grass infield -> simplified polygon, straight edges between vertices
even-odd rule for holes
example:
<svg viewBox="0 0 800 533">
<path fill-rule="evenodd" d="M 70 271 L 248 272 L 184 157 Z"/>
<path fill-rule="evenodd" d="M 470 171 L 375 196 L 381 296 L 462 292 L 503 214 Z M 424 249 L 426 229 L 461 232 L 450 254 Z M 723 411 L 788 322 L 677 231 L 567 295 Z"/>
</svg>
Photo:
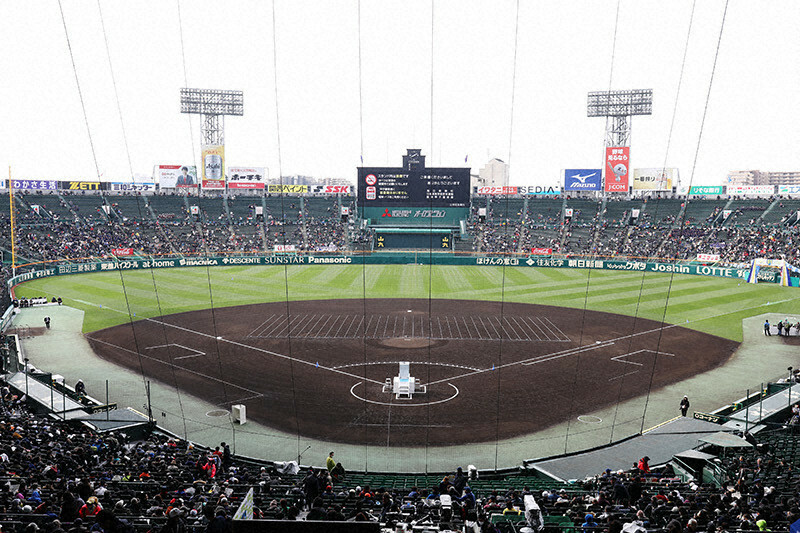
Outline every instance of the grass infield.
<svg viewBox="0 0 800 533">
<path fill-rule="evenodd" d="M 498 301 L 540 304 L 603 311 L 677 324 L 737 341 L 742 341 L 741 320 L 764 313 L 782 313 L 800 320 L 800 292 L 794 288 L 765 283 L 752 286 L 741 280 L 688 275 L 596 270 L 485 266 L 371 265 L 287 265 L 283 266 L 226 266 L 106 272 L 52 277 L 27 282 L 14 289 L 17 297 L 60 296 L 66 304 L 85 311 L 83 332 L 90 332 L 135 320 L 195 310 L 291 300 L 386 298 L 425 298 Z"/>
</svg>

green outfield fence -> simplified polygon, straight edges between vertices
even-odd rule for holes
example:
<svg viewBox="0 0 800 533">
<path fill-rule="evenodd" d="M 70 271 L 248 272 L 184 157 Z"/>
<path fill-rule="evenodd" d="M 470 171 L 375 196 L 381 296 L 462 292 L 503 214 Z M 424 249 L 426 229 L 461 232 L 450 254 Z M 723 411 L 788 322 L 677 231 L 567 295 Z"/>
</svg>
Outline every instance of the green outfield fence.
<svg viewBox="0 0 800 533">
<path fill-rule="evenodd" d="M 312 253 L 300 254 L 197 256 L 169 257 L 152 257 L 144 259 L 93 258 L 77 261 L 35 263 L 20 266 L 27 271 L 7 280 L 10 289 L 16 285 L 30 280 L 54 276 L 97 272 L 188 267 L 272 265 L 385 265 L 389 264 L 434 265 L 451 265 L 489 267 L 516 267 L 594 269 L 638 272 L 671 273 L 717 277 L 746 279 L 750 268 L 689 263 L 652 262 L 635 259 L 612 259 L 563 256 L 489 255 L 418 252 L 387 253 L 387 252 L 366 254 L 330 254 Z M 781 281 L 778 271 L 760 271 L 758 281 L 774 283 Z"/>
</svg>

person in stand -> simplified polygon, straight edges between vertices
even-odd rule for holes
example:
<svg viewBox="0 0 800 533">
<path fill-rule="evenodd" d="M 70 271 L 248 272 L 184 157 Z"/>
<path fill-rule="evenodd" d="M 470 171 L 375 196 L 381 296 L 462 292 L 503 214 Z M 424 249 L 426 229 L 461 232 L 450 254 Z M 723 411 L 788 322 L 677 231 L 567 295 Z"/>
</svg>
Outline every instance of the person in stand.
<svg viewBox="0 0 800 533">
<path fill-rule="evenodd" d="M 86 392 L 86 390 L 85 385 L 81 379 L 79 379 L 76 384 L 75 387 L 75 391 L 78 396 L 84 396 Z"/>
<path fill-rule="evenodd" d="M 326 460 L 326 467 L 328 471 L 329 472 L 330 472 L 335 468 L 336 464 L 335 460 L 333 459 L 334 453 L 332 450 Z"/>
<path fill-rule="evenodd" d="M 768 320 L 766 320 L 764 324 L 764 332 L 765 336 L 771 336 L 771 328 L 770 324 Z"/>
<path fill-rule="evenodd" d="M 45 316 L 47 317 L 44 317 L 44 322 L 47 329 L 50 329 L 51 320 L 49 316 Z"/>
<path fill-rule="evenodd" d="M 680 410 L 683 417 L 686 417 L 687 415 L 688 410 L 690 406 L 690 403 L 688 399 L 688 396 L 685 395 L 681 401 L 680 404 Z"/>
</svg>

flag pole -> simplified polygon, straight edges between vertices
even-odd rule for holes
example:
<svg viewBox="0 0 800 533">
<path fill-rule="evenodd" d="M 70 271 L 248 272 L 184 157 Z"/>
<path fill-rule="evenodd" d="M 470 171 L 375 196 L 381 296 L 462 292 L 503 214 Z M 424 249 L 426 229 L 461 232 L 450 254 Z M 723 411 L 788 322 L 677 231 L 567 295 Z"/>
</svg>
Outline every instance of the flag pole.
<svg viewBox="0 0 800 533">
<path fill-rule="evenodd" d="M 8 183 L 9 197 L 10 217 L 11 239 L 12 263 L 12 277 L 16 275 L 16 258 L 15 235 L 14 203 L 13 200 L 13 183 L 11 173 L 11 167 L 9 164 L 8 173 Z"/>
</svg>

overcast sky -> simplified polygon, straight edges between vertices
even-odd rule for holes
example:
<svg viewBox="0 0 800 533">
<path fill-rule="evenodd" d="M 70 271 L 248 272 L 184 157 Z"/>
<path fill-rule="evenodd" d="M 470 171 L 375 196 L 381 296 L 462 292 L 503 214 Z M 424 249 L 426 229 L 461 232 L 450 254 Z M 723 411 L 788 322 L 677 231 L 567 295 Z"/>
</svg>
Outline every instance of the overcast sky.
<svg viewBox="0 0 800 533">
<path fill-rule="evenodd" d="M 154 165 L 199 161 L 199 122 L 179 113 L 179 88 L 185 86 L 184 65 L 189 87 L 244 90 L 245 116 L 226 119 L 226 164 L 269 166 L 270 176 L 299 174 L 354 179 L 363 151 L 364 165 L 398 165 L 406 147 L 421 148 L 431 164 L 461 167 L 466 156 L 474 173 L 493 156 L 510 162 L 511 182 L 516 185 L 556 185 L 562 168 L 589 168 L 602 166 L 605 120 L 586 117 L 586 92 L 609 89 L 616 1 L 520 1 L 515 102 L 511 100 L 514 57 L 515 5 L 514 1 L 414 0 L 361 2 L 362 104 L 359 100 L 358 2 L 351 0 L 275 0 L 275 35 L 270 1 L 211 2 L 180 0 L 185 53 L 182 60 L 178 0 L 116 1 L 100 0 L 134 174 L 150 174 Z M 800 140 L 800 1 L 731 1 L 728 12 L 693 184 L 718 184 L 734 169 L 800 170 L 797 145 Z M 93 178 L 97 177 L 57 1 L 3 0 L 0 4 L 2 67 L 0 127 L 0 165 L 18 178 Z M 632 119 L 631 167 L 678 166 L 684 185 L 689 181 L 725 1 L 697 0 L 670 151 L 667 146 L 692 5 L 692 0 L 621 0 L 612 89 L 653 88 L 654 115 Z M 96 0 L 61 0 L 100 171 L 104 179 L 131 178 Z M 277 45 L 277 70 L 273 64 L 273 38 Z"/>
</svg>

